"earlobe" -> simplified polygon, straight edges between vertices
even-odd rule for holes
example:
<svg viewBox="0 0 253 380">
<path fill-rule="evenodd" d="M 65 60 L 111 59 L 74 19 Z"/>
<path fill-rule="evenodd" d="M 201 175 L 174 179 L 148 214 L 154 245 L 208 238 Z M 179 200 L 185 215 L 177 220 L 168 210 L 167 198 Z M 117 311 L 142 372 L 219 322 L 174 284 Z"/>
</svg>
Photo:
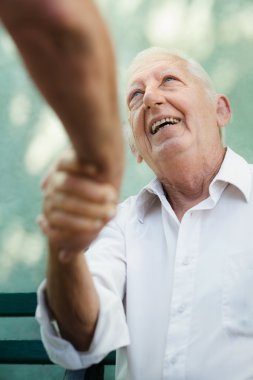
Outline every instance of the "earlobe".
<svg viewBox="0 0 253 380">
<path fill-rule="evenodd" d="M 137 163 L 141 163 L 143 160 L 142 156 L 138 153 L 135 154 L 135 155 L 137 162 Z"/>
<path fill-rule="evenodd" d="M 228 98 L 224 95 L 218 95 L 217 100 L 217 111 L 216 109 L 217 117 L 217 126 L 221 128 L 222 127 L 223 127 L 230 121 L 231 117 L 231 109 L 230 104 Z"/>
</svg>

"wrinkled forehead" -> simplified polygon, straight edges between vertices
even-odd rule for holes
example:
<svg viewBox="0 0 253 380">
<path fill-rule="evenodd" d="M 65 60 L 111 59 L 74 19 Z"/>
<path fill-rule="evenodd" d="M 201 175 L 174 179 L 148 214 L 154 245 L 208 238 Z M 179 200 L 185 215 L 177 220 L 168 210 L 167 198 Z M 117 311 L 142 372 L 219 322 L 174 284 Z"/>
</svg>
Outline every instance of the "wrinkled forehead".
<svg viewBox="0 0 253 380">
<path fill-rule="evenodd" d="M 153 55 L 141 57 L 134 60 L 130 66 L 128 70 L 127 77 L 127 88 L 131 87 L 134 82 L 141 80 L 151 74 L 157 70 L 163 71 L 170 70 L 171 72 L 175 71 L 180 72 L 188 72 L 189 73 L 187 61 L 182 58 L 175 55 L 163 54 Z"/>
</svg>

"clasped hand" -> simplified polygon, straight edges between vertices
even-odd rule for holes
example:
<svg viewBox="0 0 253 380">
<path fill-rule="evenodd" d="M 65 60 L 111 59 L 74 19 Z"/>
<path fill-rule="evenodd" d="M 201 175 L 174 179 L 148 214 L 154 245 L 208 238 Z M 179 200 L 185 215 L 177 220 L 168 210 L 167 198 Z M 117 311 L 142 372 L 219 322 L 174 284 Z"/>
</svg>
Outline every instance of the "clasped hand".
<svg viewBox="0 0 253 380">
<path fill-rule="evenodd" d="M 59 259 L 63 261 L 67 261 L 87 248 L 107 222 L 115 215 L 117 204 L 117 193 L 113 186 L 109 184 L 100 183 L 95 180 L 96 176 L 96 169 L 90 165 L 84 166 L 79 163 L 74 152 L 72 151 L 64 155 L 49 172 L 42 182 L 43 200 L 43 212 L 38 218 L 38 223 L 43 233 L 47 236 L 49 243 L 54 245 L 59 254 Z"/>
</svg>

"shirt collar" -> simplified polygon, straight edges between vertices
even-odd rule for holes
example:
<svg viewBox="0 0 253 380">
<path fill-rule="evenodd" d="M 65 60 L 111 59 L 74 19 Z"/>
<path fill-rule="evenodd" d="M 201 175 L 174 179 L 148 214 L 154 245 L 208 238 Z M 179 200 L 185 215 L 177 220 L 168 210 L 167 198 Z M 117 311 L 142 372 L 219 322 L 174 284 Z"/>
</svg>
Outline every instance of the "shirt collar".
<svg viewBox="0 0 253 380">
<path fill-rule="evenodd" d="M 223 162 L 219 171 L 213 180 L 210 185 L 210 194 L 211 196 L 216 187 L 220 185 L 220 181 L 226 184 L 230 184 L 236 187 L 244 196 L 247 202 L 249 202 L 250 196 L 251 191 L 252 181 L 251 171 L 249 165 L 241 156 L 237 154 L 231 149 L 227 147 L 227 149 Z"/>
<path fill-rule="evenodd" d="M 250 197 L 252 181 L 251 172 L 248 163 L 231 149 L 227 147 L 227 149 L 223 162 L 219 171 L 211 183 L 209 189 L 211 198 L 213 198 L 217 201 L 225 187 L 229 184 L 233 185 L 239 189 L 244 196 L 247 202 L 249 201 Z M 165 197 L 164 190 L 158 178 L 154 179 L 138 193 L 136 203 L 136 208 L 138 219 L 142 222 L 154 202 L 159 198 L 162 204 Z"/>
<path fill-rule="evenodd" d="M 158 196 L 162 203 L 162 198 L 166 196 L 165 195 L 162 186 L 160 182 L 157 178 L 155 178 L 138 193 L 136 203 L 136 209 L 138 218 L 141 223 L 144 219 L 149 210 L 153 204 L 157 199 Z"/>
</svg>

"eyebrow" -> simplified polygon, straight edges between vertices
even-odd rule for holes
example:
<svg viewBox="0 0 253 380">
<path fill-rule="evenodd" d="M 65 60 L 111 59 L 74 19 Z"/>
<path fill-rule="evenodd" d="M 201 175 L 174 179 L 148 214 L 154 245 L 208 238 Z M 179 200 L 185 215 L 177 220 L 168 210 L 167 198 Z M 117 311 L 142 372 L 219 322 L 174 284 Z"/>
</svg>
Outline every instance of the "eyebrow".
<svg viewBox="0 0 253 380">
<path fill-rule="evenodd" d="M 127 96 L 129 96 L 133 90 L 138 89 L 142 86 L 140 83 L 134 82 L 136 83 L 134 83 L 129 87 L 128 87 L 126 92 L 127 94 Z"/>
<path fill-rule="evenodd" d="M 161 71 L 159 74 L 161 77 L 167 74 L 172 74 L 178 76 L 178 72 L 174 67 L 172 68 L 167 68 Z M 139 79 L 135 80 L 133 81 L 135 82 L 132 82 L 129 88 L 131 88 L 137 85 L 137 86 L 141 84 L 143 80 L 144 79 L 137 80 Z"/>
<path fill-rule="evenodd" d="M 164 77 L 166 75 L 170 75 L 174 76 L 184 83 L 185 83 L 182 77 L 184 75 L 174 68 L 169 68 L 164 70 L 161 73 L 161 77 Z"/>
</svg>

